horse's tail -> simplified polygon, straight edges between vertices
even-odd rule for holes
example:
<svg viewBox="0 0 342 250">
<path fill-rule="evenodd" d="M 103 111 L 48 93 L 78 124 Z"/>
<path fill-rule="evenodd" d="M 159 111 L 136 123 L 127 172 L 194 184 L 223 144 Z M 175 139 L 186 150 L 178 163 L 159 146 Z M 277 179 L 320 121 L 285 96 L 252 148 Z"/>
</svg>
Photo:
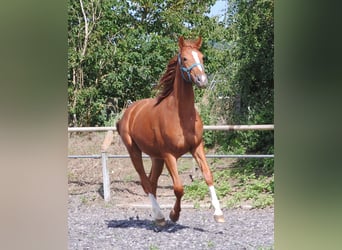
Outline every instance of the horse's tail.
<svg viewBox="0 0 342 250">
<path fill-rule="evenodd" d="M 116 128 L 119 135 L 120 135 L 120 119 L 116 124 Z"/>
</svg>

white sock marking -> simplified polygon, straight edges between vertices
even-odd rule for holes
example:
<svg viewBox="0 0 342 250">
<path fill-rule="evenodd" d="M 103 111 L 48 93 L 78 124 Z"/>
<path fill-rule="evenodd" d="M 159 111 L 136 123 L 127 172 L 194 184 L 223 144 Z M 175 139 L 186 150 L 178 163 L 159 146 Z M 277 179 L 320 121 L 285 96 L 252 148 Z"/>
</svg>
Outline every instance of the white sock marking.
<svg viewBox="0 0 342 250">
<path fill-rule="evenodd" d="M 199 56 L 198 58 L 198 53 L 194 51 L 192 51 L 192 54 L 194 59 L 196 63 L 200 63 Z M 202 73 L 203 71 L 203 70 L 201 66 L 199 65 L 197 65 L 197 66 Z"/>
<path fill-rule="evenodd" d="M 159 205 L 153 194 L 150 193 L 148 194 L 152 204 L 152 215 L 154 219 L 159 219 L 157 220 L 164 219 L 164 217 L 162 213 Z"/>
<path fill-rule="evenodd" d="M 214 186 L 209 186 L 210 195 L 211 195 L 212 204 L 215 210 L 214 215 L 223 215 L 223 213 L 220 207 L 220 205 L 217 197 L 216 194 Z"/>
</svg>

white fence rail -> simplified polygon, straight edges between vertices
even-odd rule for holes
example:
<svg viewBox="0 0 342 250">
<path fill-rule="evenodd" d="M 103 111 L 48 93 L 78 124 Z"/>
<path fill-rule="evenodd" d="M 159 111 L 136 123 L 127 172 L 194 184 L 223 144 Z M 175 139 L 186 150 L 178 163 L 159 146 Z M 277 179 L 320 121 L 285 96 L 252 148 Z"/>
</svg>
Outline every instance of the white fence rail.
<svg viewBox="0 0 342 250">
<path fill-rule="evenodd" d="M 204 125 L 203 128 L 205 131 L 208 130 L 219 130 L 223 131 L 238 130 L 274 130 L 274 125 L 272 124 L 266 124 L 264 125 Z M 116 131 L 116 127 L 68 127 L 68 132 L 90 132 L 109 131 Z"/>
<path fill-rule="evenodd" d="M 74 159 L 77 158 L 90 158 L 101 159 L 102 167 L 103 181 L 104 199 L 106 202 L 110 200 L 110 181 L 108 168 L 107 163 L 108 158 L 129 158 L 129 155 L 112 155 L 108 154 L 108 149 L 112 142 L 113 138 L 113 132 L 116 131 L 116 127 L 68 127 L 68 132 L 103 132 L 108 131 L 102 145 L 101 150 L 101 154 L 91 155 L 68 155 L 68 158 Z M 250 130 L 274 130 L 274 124 L 266 124 L 264 125 L 204 125 L 203 127 L 205 131 L 211 130 L 222 131 L 235 131 L 239 130 L 243 131 Z M 263 155 L 260 154 L 256 155 L 206 155 L 207 158 L 273 158 L 275 155 Z M 191 158 L 192 156 L 188 154 L 181 156 L 184 158 Z M 150 156 L 142 154 L 144 158 L 148 158 Z"/>
</svg>

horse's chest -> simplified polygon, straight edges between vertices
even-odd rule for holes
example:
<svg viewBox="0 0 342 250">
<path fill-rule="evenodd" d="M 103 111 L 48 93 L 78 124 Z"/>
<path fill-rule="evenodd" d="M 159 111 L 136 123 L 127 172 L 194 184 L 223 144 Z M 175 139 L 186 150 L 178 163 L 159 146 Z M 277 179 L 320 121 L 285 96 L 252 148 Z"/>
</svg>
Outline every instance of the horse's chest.
<svg viewBox="0 0 342 250">
<path fill-rule="evenodd" d="M 164 144 L 176 150 L 183 150 L 187 151 L 195 145 L 199 144 L 201 140 L 201 134 L 197 133 L 196 132 L 194 128 L 192 129 L 184 129 L 180 128 L 171 130 L 167 131 L 165 131 L 164 136 Z"/>
<path fill-rule="evenodd" d="M 156 141 L 162 142 L 158 145 L 162 148 L 168 148 L 168 151 L 172 152 L 185 153 L 195 146 L 196 146 L 201 142 L 202 138 L 202 123 L 199 117 L 195 111 L 186 115 L 182 115 L 171 113 L 164 113 L 164 115 L 155 125 L 154 129 Z"/>
</svg>

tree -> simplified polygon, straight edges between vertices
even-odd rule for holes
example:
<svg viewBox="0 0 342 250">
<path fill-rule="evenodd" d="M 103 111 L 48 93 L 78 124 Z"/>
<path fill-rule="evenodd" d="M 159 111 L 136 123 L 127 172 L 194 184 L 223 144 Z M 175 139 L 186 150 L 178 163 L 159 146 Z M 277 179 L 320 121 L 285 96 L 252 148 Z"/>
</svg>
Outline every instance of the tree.
<svg viewBox="0 0 342 250">
<path fill-rule="evenodd" d="M 228 0 L 228 13 L 227 17 L 224 21 L 224 26 L 227 27 L 226 42 L 222 44 L 225 48 L 222 54 L 226 59 L 224 70 L 217 71 L 218 79 L 212 91 L 208 93 L 209 99 L 207 109 L 204 114 L 210 114 L 209 118 L 213 121 L 223 120 L 228 124 L 272 124 L 274 113 L 273 101 L 274 93 L 273 62 L 274 44 L 273 19 L 274 0 L 254 0 L 250 1 L 242 0 Z M 236 132 L 228 134 L 228 136 L 220 135 L 215 138 L 210 138 L 212 143 L 218 143 L 223 146 L 223 150 L 234 153 L 273 153 L 273 132 L 248 131 L 250 132 Z M 265 160 L 264 162 L 259 161 L 252 164 L 252 168 L 262 168 L 264 172 L 273 173 L 273 160 Z M 247 161 L 240 161 L 246 166 Z M 212 115 L 216 113 L 216 117 Z"/>
<path fill-rule="evenodd" d="M 273 123 L 273 91 L 274 87 L 273 68 L 274 40 L 273 30 L 274 26 L 273 15 L 274 4 L 273 0 L 260 0 L 256 1 L 236 1 L 238 11 L 236 17 L 234 36 L 237 45 L 233 51 L 235 62 L 239 65 L 235 72 L 233 84 L 236 86 L 236 95 L 239 99 L 239 103 L 232 119 L 235 119 L 240 122 L 269 123 Z"/>
<path fill-rule="evenodd" d="M 69 47 L 68 90 L 69 94 L 68 109 L 70 118 L 70 125 L 87 126 L 104 125 L 114 115 L 123 108 L 128 100 L 132 101 L 151 96 L 153 87 L 158 81 L 164 70 L 169 59 L 173 57 L 177 49 L 177 39 L 180 34 L 193 38 L 199 35 L 208 36 L 208 32 L 215 30 L 216 22 L 203 14 L 210 12 L 210 7 L 215 1 L 177 1 L 173 0 L 163 1 L 140 0 L 128 1 L 93 0 L 87 1 L 80 0 L 75 1 L 70 0 L 68 7 L 68 37 Z"/>
</svg>

